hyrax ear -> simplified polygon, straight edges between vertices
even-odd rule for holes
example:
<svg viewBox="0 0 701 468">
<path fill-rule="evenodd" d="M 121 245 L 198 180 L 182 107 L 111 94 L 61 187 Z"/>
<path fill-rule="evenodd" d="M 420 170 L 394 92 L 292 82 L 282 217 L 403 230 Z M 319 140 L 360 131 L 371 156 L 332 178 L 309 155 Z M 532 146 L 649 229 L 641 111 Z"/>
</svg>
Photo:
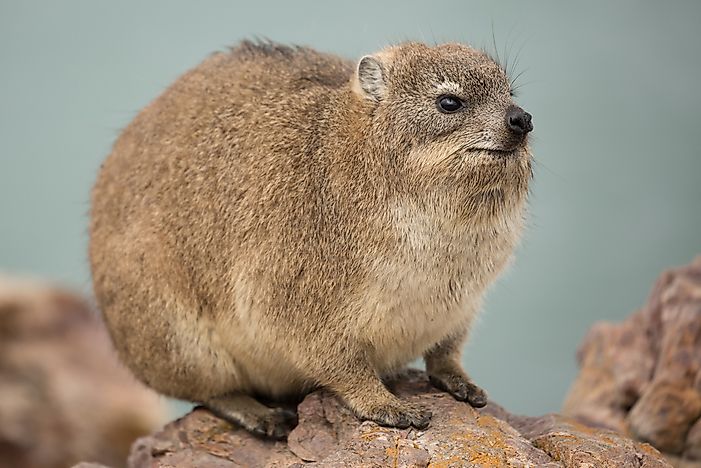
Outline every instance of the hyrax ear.
<svg viewBox="0 0 701 468">
<path fill-rule="evenodd" d="M 356 74 L 354 86 L 356 92 L 369 99 L 376 101 L 380 101 L 385 98 L 387 92 L 386 73 L 386 69 L 378 56 L 367 55 L 361 58 L 358 64 Z"/>
</svg>

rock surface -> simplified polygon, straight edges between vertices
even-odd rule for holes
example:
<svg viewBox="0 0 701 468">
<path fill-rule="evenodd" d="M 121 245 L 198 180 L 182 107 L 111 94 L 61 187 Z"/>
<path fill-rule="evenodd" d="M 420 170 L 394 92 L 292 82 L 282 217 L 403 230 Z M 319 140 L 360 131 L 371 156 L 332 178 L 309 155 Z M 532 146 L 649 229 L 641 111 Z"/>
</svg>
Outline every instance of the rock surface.
<svg viewBox="0 0 701 468">
<path fill-rule="evenodd" d="M 166 426 L 163 431 L 139 440 L 134 444 L 128 465 L 133 468 L 186 466 L 209 467 L 412 467 L 626 467 L 669 467 L 661 456 L 652 446 L 630 440 L 612 431 L 593 429 L 566 417 L 551 415 L 536 418 L 514 416 L 492 402 L 480 412 L 431 387 L 422 372 L 412 371 L 394 384 L 394 390 L 402 397 L 428 406 L 434 412 L 431 426 L 424 431 L 387 428 L 368 422 L 360 422 L 331 395 L 323 391 L 312 393 L 299 405 L 299 424 L 290 435 L 287 442 L 262 440 L 230 425 L 201 408 Z"/>
<path fill-rule="evenodd" d="M 701 257 L 697 257 L 693 264 L 664 272 L 654 286 L 647 304 L 620 324 L 597 323 L 586 336 L 578 352 L 578 359 L 581 370 L 565 401 L 563 413 L 591 425 L 612 429 L 650 443 L 663 452 L 676 467 L 701 467 L 701 341 Z"/>
<path fill-rule="evenodd" d="M 123 467 L 131 443 L 137 438 L 152 431 L 162 423 L 167 415 L 159 397 L 135 382 L 129 373 L 118 364 L 102 324 L 84 300 L 72 294 L 37 283 L 0 276 L 0 467 L 44 468 L 65 467 L 82 460 L 90 460 Z"/>
<path fill-rule="evenodd" d="M 647 305 L 620 324 L 598 323 L 588 333 L 578 353 L 581 372 L 572 386 L 561 415 L 529 417 L 513 415 L 492 402 L 481 410 L 476 410 L 431 387 L 422 372 L 412 371 L 395 383 L 394 391 L 401 396 L 429 407 L 434 415 L 430 427 L 425 431 L 384 428 L 370 422 L 360 422 L 331 395 L 323 391 L 312 393 L 299 406 L 299 423 L 286 442 L 262 440 L 230 425 L 201 408 L 166 426 L 162 431 L 138 440 L 133 446 L 127 463 L 131 468 L 187 466 L 208 467 L 386 467 L 655 467 L 701 468 L 701 260 L 700 256 L 691 265 L 665 272 L 654 287 Z"/>
</svg>

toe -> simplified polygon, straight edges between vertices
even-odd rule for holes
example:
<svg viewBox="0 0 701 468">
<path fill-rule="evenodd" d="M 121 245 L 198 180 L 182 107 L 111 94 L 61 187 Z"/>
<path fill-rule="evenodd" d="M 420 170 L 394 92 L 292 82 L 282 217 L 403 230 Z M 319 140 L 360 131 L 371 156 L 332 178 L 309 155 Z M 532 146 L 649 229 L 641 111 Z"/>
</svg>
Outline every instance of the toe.
<svg viewBox="0 0 701 468">
<path fill-rule="evenodd" d="M 486 406 L 488 400 L 485 392 L 480 388 L 472 384 L 468 392 L 467 398 L 467 402 L 472 406 L 476 408 L 481 408 Z"/>
<path fill-rule="evenodd" d="M 249 425 L 245 425 L 244 428 L 252 434 L 256 436 L 265 438 L 270 436 L 270 428 L 266 422 L 261 420 L 254 424 Z"/>
<path fill-rule="evenodd" d="M 433 414 L 428 410 L 422 410 L 413 418 L 412 422 L 412 426 L 418 429 L 424 429 L 428 427 Z"/>
<path fill-rule="evenodd" d="M 466 401 L 468 397 L 468 392 L 467 385 L 463 382 L 459 382 L 454 388 L 452 392 L 450 392 L 454 397 L 456 399 L 460 401 Z"/>
<path fill-rule="evenodd" d="M 390 424 L 388 425 L 393 426 L 402 429 L 408 428 L 411 424 L 411 420 L 407 415 L 402 413 L 398 413 L 397 415 L 396 413 L 394 420 L 394 424 Z"/>
<path fill-rule="evenodd" d="M 268 436 L 277 439 L 283 439 L 287 437 L 291 431 L 298 423 L 298 416 L 296 412 L 281 408 L 276 408 L 273 412 L 269 421 L 267 431 Z"/>
<path fill-rule="evenodd" d="M 277 425 L 268 429 L 268 433 L 267 434 L 270 438 L 278 440 L 283 440 L 287 438 L 292 428 L 287 426 Z"/>
</svg>

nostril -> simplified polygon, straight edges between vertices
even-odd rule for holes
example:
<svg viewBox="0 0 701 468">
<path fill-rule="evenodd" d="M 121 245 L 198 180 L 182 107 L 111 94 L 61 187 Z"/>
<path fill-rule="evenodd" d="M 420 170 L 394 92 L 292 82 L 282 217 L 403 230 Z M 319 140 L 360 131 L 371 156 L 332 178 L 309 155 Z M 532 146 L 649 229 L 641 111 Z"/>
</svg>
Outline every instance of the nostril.
<svg viewBox="0 0 701 468">
<path fill-rule="evenodd" d="M 509 125 L 512 131 L 514 131 L 518 133 L 523 133 L 524 131 L 525 125 L 525 121 L 522 116 L 510 116 L 509 119 Z"/>
</svg>

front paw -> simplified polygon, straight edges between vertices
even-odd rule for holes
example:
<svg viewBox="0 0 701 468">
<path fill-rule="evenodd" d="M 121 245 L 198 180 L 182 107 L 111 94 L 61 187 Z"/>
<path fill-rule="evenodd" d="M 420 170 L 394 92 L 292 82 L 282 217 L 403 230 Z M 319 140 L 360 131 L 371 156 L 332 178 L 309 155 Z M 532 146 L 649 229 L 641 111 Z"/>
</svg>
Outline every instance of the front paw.
<svg viewBox="0 0 701 468">
<path fill-rule="evenodd" d="M 282 408 L 273 408 L 271 411 L 263 415 L 253 423 L 248 425 L 246 429 L 255 434 L 264 437 L 269 437 L 278 440 L 285 440 L 289 434 L 298 424 L 298 416 L 296 412 Z"/>
<path fill-rule="evenodd" d="M 365 419 L 373 421 L 380 425 L 404 429 L 412 426 L 418 429 L 424 429 L 428 427 L 432 414 L 430 411 L 419 405 L 398 401 L 394 402 L 390 402 L 374 406 L 358 414 L 361 419 Z"/>
<path fill-rule="evenodd" d="M 484 407 L 487 403 L 488 399 L 485 391 L 471 382 L 466 376 L 456 373 L 429 374 L 429 380 L 434 386 L 451 394 L 456 400 L 468 402 L 472 407 L 479 408 Z"/>
</svg>

